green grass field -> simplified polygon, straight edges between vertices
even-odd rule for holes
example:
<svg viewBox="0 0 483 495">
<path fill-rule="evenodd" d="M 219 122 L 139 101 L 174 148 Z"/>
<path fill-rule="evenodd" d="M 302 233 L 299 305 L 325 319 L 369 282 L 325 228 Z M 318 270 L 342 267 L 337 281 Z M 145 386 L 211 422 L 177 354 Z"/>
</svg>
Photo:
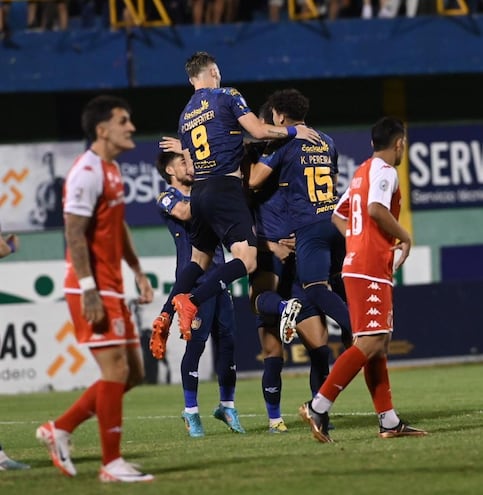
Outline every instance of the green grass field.
<svg viewBox="0 0 483 495">
<path fill-rule="evenodd" d="M 127 460 L 141 464 L 144 470 L 156 476 L 155 482 L 146 484 L 102 484 L 96 480 L 100 462 L 96 420 L 90 420 L 75 432 L 73 458 L 79 473 L 75 479 L 65 478 L 52 466 L 45 450 L 34 438 L 35 428 L 47 419 L 53 419 L 78 396 L 78 392 L 54 392 L 0 397 L 0 440 L 11 457 L 31 464 L 31 471 L 0 471 L 0 495 L 64 494 L 73 495 L 122 493 L 149 495 L 258 494 L 308 494 L 312 493 L 416 495 L 433 494 L 483 494 L 483 388 L 482 365 L 468 365 L 390 370 L 394 402 L 402 417 L 431 433 L 425 438 L 380 439 L 377 435 L 377 423 L 361 374 L 341 396 L 332 411 L 334 444 L 320 444 L 313 439 L 307 426 L 297 415 L 298 406 L 308 398 L 307 376 L 285 376 L 283 388 L 283 413 L 290 432 L 284 435 L 267 434 L 267 422 L 258 378 L 238 380 L 237 404 L 247 435 L 233 434 L 220 422 L 211 417 L 211 411 L 217 403 L 217 385 L 211 382 L 200 385 L 200 408 L 206 436 L 199 439 L 189 438 L 180 419 L 182 394 L 180 385 L 143 386 L 129 393 L 125 398 L 123 452 Z"/>
</svg>

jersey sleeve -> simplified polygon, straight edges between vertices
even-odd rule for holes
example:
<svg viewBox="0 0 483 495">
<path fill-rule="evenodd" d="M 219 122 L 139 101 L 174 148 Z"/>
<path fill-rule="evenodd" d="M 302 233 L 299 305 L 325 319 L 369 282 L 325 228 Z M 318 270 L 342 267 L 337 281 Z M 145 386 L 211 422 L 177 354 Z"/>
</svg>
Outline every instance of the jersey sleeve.
<svg viewBox="0 0 483 495">
<path fill-rule="evenodd" d="M 231 109 L 233 113 L 237 119 L 251 112 L 251 110 L 248 106 L 245 100 L 238 90 L 234 88 L 225 88 L 226 90 L 225 94 L 229 95 L 230 101 L 229 99 Z"/>
<path fill-rule="evenodd" d="M 103 188 L 103 175 L 102 168 L 100 164 L 81 163 L 75 165 L 68 175 L 66 180 L 64 204 L 64 212 L 86 217 L 92 216 L 99 197 L 101 196 Z"/>
<path fill-rule="evenodd" d="M 350 188 L 348 188 L 343 194 L 339 200 L 334 211 L 334 214 L 347 221 L 349 217 L 350 205 Z"/>
<path fill-rule="evenodd" d="M 380 203 L 390 210 L 392 197 L 398 186 L 398 179 L 396 169 L 381 160 L 373 160 L 370 172 L 370 184 L 367 203 L 368 205 L 372 203 Z"/>
<path fill-rule="evenodd" d="M 280 158 L 281 154 L 277 149 L 276 151 L 266 150 L 259 159 L 259 162 L 269 167 L 273 170 L 277 168 L 280 164 L 281 159 Z"/>
</svg>

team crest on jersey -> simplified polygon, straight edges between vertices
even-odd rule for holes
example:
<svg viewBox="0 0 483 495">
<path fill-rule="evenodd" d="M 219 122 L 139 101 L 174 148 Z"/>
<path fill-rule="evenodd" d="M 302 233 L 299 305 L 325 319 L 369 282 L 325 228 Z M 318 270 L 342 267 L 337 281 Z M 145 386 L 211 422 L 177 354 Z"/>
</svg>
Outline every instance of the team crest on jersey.
<svg viewBox="0 0 483 495">
<path fill-rule="evenodd" d="M 121 318 L 116 318 L 112 320 L 112 325 L 113 331 L 116 336 L 121 337 L 125 336 L 125 324 L 123 319 Z"/>
<path fill-rule="evenodd" d="M 379 186 L 382 191 L 387 191 L 389 188 L 389 181 L 385 179 L 384 179 L 380 181 Z"/>
<path fill-rule="evenodd" d="M 163 206 L 167 208 L 170 204 L 171 204 L 172 200 L 169 195 L 165 194 L 164 195 L 161 199 L 161 201 L 160 201 Z"/>
<path fill-rule="evenodd" d="M 355 252 L 351 252 L 347 253 L 344 259 L 343 265 L 352 265 L 353 259 L 355 255 Z"/>
</svg>

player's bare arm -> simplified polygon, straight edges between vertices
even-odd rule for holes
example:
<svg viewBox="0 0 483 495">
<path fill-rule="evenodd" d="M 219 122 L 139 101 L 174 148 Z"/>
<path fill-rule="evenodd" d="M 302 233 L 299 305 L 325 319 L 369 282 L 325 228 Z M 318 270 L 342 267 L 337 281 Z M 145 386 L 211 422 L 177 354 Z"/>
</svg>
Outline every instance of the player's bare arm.
<svg viewBox="0 0 483 495">
<path fill-rule="evenodd" d="M 124 221 L 123 251 L 123 257 L 135 275 L 135 279 L 140 292 L 138 299 L 139 304 L 144 304 L 152 302 L 153 298 L 153 290 L 150 281 L 146 274 L 142 271 L 138 256 L 137 256 L 131 234 L 128 225 Z"/>
<path fill-rule="evenodd" d="M 343 236 L 345 237 L 347 229 L 347 224 L 348 222 L 346 218 L 344 218 L 336 213 L 334 213 L 331 218 L 332 222 Z"/>
<path fill-rule="evenodd" d="M 248 185 L 250 189 L 255 189 L 261 186 L 266 180 L 270 175 L 272 173 L 272 169 L 264 163 L 259 162 L 250 166 L 250 172 L 249 176 Z"/>
<path fill-rule="evenodd" d="M 263 122 L 252 112 L 249 112 L 238 119 L 240 125 L 256 139 L 281 139 L 289 137 L 289 128 L 281 126 L 270 125 Z M 302 124 L 294 126 L 296 133 L 294 137 L 298 139 L 304 139 L 314 144 L 320 143 L 320 136 L 316 131 Z"/>
<path fill-rule="evenodd" d="M 392 249 L 401 251 L 401 254 L 394 267 L 396 271 L 405 261 L 409 255 L 411 247 L 411 238 L 409 234 L 401 225 L 384 205 L 375 202 L 368 205 L 368 211 L 371 217 L 383 231 L 399 240 L 399 241 Z"/>
<path fill-rule="evenodd" d="M 93 276 L 91 269 L 87 242 L 85 234 L 90 222 L 90 218 L 69 213 L 65 213 L 65 235 L 67 246 L 69 249 L 72 262 L 75 272 L 79 280 Z M 105 313 L 100 296 L 96 288 L 83 291 L 81 299 L 82 314 L 87 321 L 97 324 L 103 321 L 105 317 Z"/>
</svg>

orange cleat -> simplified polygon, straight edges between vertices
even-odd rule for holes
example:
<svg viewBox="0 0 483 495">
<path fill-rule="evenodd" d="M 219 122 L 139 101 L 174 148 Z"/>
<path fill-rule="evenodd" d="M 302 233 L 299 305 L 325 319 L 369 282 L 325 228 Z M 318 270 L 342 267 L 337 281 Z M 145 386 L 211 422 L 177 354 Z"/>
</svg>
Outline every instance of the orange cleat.
<svg viewBox="0 0 483 495">
<path fill-rule="evenodd" d="M 149 347 L 153 356 L 154 357 L 159 360 L 163 359 L 166 353 L 166 347 L 167 341 L 169 334 L 169 330 L 171 322 L 171 318 L 169 314 L 163 311 L 152 323 L 152 333 L 150 338 Z"/>
<path fill-rule="evenodd" d="M 175 309 L 178 314 L 178 320 L 180 332 L 184 340 L 187 341 L 191 340 L 191 327 L 193 319 L 195 318 L 198 310 L 197 306 L 193 304 L 190 298 L 190 294 L 179 294 L 174 297 L 173 298 L 172 302 Z"/>
</svg>

